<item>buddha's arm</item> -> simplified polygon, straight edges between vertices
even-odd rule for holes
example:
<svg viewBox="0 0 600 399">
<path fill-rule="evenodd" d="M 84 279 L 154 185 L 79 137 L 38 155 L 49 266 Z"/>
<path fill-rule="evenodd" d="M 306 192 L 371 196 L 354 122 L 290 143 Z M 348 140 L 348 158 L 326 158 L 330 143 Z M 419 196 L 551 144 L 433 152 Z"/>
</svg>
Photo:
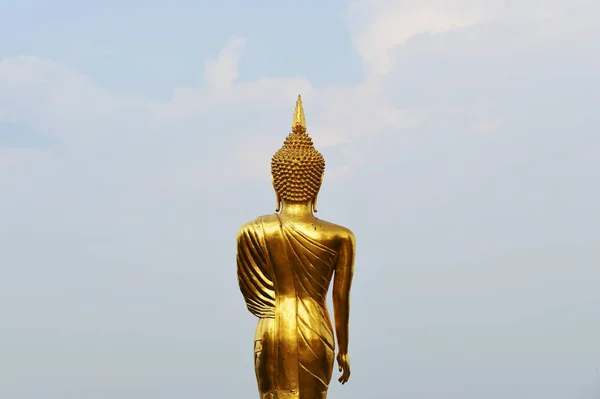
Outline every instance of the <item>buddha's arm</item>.
<svg viewBox="0 0 600 399">
<path fill-rule="evenodd" d="M 349 232 L 343 239 L 337 261 L 335 267 L 335 273 L 333 291 L 333 300 L 335 324 L 337 338 L 340 355 L 347 355 L 348 349 L 350 298 L 350 292 L 354 270 L 355 240 L 353 233 Z"/>
</svg>

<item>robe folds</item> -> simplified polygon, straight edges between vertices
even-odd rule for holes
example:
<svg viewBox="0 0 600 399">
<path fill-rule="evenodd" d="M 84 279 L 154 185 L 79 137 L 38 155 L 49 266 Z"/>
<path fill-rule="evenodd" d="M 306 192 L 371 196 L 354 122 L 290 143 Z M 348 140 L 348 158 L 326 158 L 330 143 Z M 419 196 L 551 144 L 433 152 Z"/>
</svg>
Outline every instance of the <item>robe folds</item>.
<svg viewBox="0 0 600 399">
<path fill-rule="evenodd" d="M 259 319 L 254 342 L 254 361 L 260 399 L 290 398 L 311 399 L 326 398 L 328 386 L 332 377 L 335 344 L 332 326 L 326 305 L 326 297 L 333 273 L 334 265 L 337 255 L 335 251 L 307 236 L 287 221 L 282 221 L 278 214 L 260 217 L 243 226 L 238 233 L 237 244 L 237 270 L 239 286 L 249 311 Z"/>
</svg>

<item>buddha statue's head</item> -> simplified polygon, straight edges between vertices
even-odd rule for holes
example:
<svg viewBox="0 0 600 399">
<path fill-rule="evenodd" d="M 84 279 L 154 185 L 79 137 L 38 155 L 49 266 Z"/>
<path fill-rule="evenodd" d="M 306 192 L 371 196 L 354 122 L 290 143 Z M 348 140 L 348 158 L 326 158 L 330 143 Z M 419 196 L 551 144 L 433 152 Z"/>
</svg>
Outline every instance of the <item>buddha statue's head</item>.
<svg viewBox="0 0 600 399">
<path fill-rule="evenodd" d="M 316 201 L 321 185 L 325 168 L 325 161 L 321 153 L 315 149 L 311 138 L 307 133 L 305 118 L 301 98 L 298 96 L 292 124 L 292 131 L 285 140 L 283 145 L 273 156 L 271 162 L 271 175 L 273 184 L 277 197 L 277 207 L 276 212 L 280 210 L 281 203 L 298 204 L 312 203 L 312 208 L 316 213 Z"/>
</svg>

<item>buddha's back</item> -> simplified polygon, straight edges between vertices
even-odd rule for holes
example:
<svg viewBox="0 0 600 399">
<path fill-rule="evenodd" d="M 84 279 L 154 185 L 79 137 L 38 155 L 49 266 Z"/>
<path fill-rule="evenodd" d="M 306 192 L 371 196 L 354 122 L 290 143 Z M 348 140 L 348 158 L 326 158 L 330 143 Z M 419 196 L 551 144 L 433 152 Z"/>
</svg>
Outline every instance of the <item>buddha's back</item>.
<svg viewBox="0 0 600 399">
<path fill-rule="evenodd" d="M 267 246 L 282 237 L 289 247 L 280 261 L 286 264 L 279 265 L 275 263 L 272 267 L 290 271 L 298 278 L 305 278 L 318 296 L 313 299 L 325 306 L 325 300 L 335 268 L 335 262 L 345 243 L 354 240 L 354 235 L 349 229 L 317 218 L 313 216 L 302 218 L 288 217 L 284 215 L 272 214 L 261 217 L 264 224 L 271 225 L 264 231 L 276 232 L 265 238 Z M 284 288 L 280 287 L 279 295 L 284 295 Z M 284 234 L 277 232 L 280 225 Z M 306 293 L 302 290 L 296 294 L 301 295 Z"/>
<path fill-rule="evenodd" d="M 348 229 L 314 218 L 290 218 L 275 214 L 260 217 L 242 227 L 238 240 L 240 286 L 246 287 L 246 301 L 252 305 L 262 302 L 266 309 L 261 312 L 273 316 L 261 317 L 255 335 L 255 361 L 257 377 L 262 392 L 279 391 L 280 395 L 296 392 L 305 392 L 301 397 L 312 398 L 325 397 L 333 369 L 335 354 L 335 344 L 333 328 L 326 304 L 327 293 L 340 255 L 345 249 L 344 243 L 352 240 L 352 234 Z M 263 288 L 256 286 L 260 281 Z M 254 243 L 250 247 L 244 243 Z M 275 374 L 270 370 L 279 370 Z"/>
</svg>

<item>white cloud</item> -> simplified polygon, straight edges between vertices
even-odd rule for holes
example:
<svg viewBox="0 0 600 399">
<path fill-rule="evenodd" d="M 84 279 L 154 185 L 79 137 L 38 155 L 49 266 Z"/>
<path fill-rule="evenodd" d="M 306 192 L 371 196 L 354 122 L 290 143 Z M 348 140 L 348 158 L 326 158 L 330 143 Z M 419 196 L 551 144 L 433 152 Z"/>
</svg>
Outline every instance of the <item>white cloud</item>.
<svg viewBox="0 0 600 399">
<path fill-rule="evenodd" d="M 221 51 L 216 59 L 210 59 L 206 62 L 204 74 L 204 83 L 211 89 L 217 91 L 224 91 L 231 88 L 238 76 L 238 65 L 242 56 L 242 52 L 247 40 L 243 37 L 233 36 Z"/>
<path fill-rule="evenodd" d="M 142 94 L 120 93 L 102 88 L 81 73 L 50 61 L 35 57 L 6 58 L 0 64 L 0 121 L 25 124 L 39 133 L 52 137 L 66 153 L 89 164 L 103 153 L 116 172 L 126 167 L 131 169 L 129 178 L 144 181 L 143 176 L 168 176 L 172 174 L 222 183 L 223 179 L 268 176 L 268 161 L 289 130 L 290 117 L 297 93 L 303 94 L 309 129 L 317 146 L 327 151 L 346 146 L 360 147 L 360 142 L 382 132 L 402 132 L 451 109 L 471 116 L 473 130 L 490 130 L 498 118 L 487 106 L 484 123 L 476 110 L 457 105 L 450 99 L 433 104 L 433 99 L 444 98 L 444 85 L 468 87 L 470 75 L 458 75 L 449 79 L 440 74 L 436 77 L 413 73 L 411 82 L 401 79 L 407 72 L 403 57 L 394 57 L 398 48 L 420 33 L 433 35 L 479 26 L 496 21 L 535 21 L 533 37 L 543 32 L 585 32 L 566 28 L 571 26 L 561 12 L 570 9 L 570 15 L 582 15 L 585 1 L 580 0 L 577 7 L 567 7 L 558 2 L 546 3 L 530 0 L 518 3 L 502 0 L 404 1 L 362 0 L 350 4 L 347 17 L 357 51 L 365 64 L 366 80 L 354 87 L 315 87 L 305 77 L 263 78 L 249 82 L 237 82 L 238 72 L 246 39 L 235 35 L 217 56 L 206 61 L 203 87 L 178 87 L 168 101 L 159 101 Z M 525 39 L 500 28 L 481 36 L 482 47 L 466 47 L 466 41 L 443 48 L 458 60 L 461 52 L 493 48 L 507 58 Z M 400 102 L 408 82 L 419 93 L 429 93 L 430 107 L 409 101 L 410 93 Z M 485 83 L 490 86 L 507 87 L 515 82 L 495 77 Z M 358 158 L 340 154 L 345 162 L 356 163 Z M 337 168 L 351 170 L 351 165 L 337 163 Z M 561 41 L 556 36 L 546 35 L 545 40 Z M 412 51 L 411 59 L 426 57 Z M 431 47 L 431 54 L 439 48 Z"/>
<path fill-rule="evenodd" d="M 136 161 L 161 170 L 173 168 L 180 173 L 182 167 L 190 172 L 190 165 L 194 165 L 198 175 L 220 183 L 226 174 L 249 177 L 267 176 L 269 158 L 282 142 L 290 127 L 292 111 L 297 93 L 303 94 L 311 134 L 320 148 L 342 145 L 387 125 L 405 126 L 417 121 L 407 112 L 382 103 L 375 88 L 369 86 L 314 88 L 306 78 L 262 78 L 256 81 L 236 83 L 238 65 L 245 39 L 234 37 L 215 60 L 208 61 L 205 73 L 206 88 L 184 87 L 176 89 L 169 101 L 157 101 L 145 96 L 113 92 L 100 87 L 84 75 L 61 65 L 35 57 L 6 58 L 0 65 L 0 109 L 4 109 L 3 120 L 21 123 L 58 140 L 62 146 L 80 155 L 105 151 L 120 155 L 122 164 Z M 222 143 L 221 154 L 203 154 L 201 149 L 216 142 Z M 164 156 L 171 153 L 170 159 L 158 165 L 152 164 L 152 157 Z M 211 173 L 203 173 L 201 168 L 210 169 Z"/>
<path fill-rule="evenodd" d="M 405 1 L 400 2 L 392 0 L 361 0 L 353 3 L 348 12 L 347 19 L 354 25 L 354 40 L 358 51 L 365 63 L 370 75 L 388 74 L 392 70 L 393 66 L 390 50 L 405 43 L 414 36 L 421 34 L 438 34 L 487 22 L 502 15 L 506 8 L 506 0 L 453 0 Z M 359 22 L 358 14 L 366 13 L 370 16 L 367 21 Z"/>
<path fill-rule="evenodd" d="M 502 21 L 507 24 L 504 32 L 498 31 L 499 35 L 510 37 L 519 29 L 524 29 L 518 41 L 509 41 L 513 47 L 542 46 L 590 33 L 596 23 L 593 16 L 598 7 L 592 0 L 563 1 L 559 0 L 431 0 L 427 1 L 411 0 L 406 1 L 388 0 L 358 0 L 351 3 L 346 15 L 356 48 L 364 62 L 368 78 L 377 79 L 390 73 L 395 68 L 393 52 L 411 39 L 423 34 L 434 35 Z M 499 36 L 491 45 L 496 45 L 502 41 L 502 36 Z M 401 74 L 401 67 L 397 72 Z"/>
<path fill-rule="evenodd" d="M 88 77 L 64 66 L 36 57 L 23 56 L 4 59 L 0 64 L 0 108 L 4 109 L 4 120 L 26 124 L 37 131 L 51 136 L 70 146 L 86 146 L 95 145 L 98 140 L 113 139 L 123 135 L 122 129 L 132 120 L 139 122 L 139 113 L 147 110 L 152 101 L 139 95 L 115 93 L 94 84 Z"/>
</svg>

